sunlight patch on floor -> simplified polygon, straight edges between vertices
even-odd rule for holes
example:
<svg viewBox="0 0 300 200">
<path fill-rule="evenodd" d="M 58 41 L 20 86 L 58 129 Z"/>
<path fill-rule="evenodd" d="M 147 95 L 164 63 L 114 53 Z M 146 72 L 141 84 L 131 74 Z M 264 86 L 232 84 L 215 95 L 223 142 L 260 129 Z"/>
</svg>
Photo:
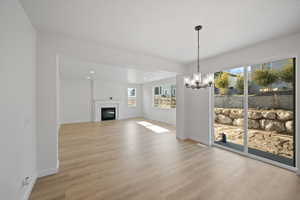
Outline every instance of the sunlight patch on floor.
<svg viewBox="0 0 300 200">
<path fill-rule="evenodd" d="M 146 128 L 150 129 L 151 130 L 156 133 L 162 133 L 169 132 L 169 130 L 162 127 L 155 125 L 151 125 L 153 126 L 147 126 Z"/>
<path fill-rule="evenodd" d="M 139 123 L 137 124 L 144 126 L 146 128 L 151 130 L 152 131 L 156 133 L 163 133 L 170 132 L 169 130 L 160 126 L 154 125 L 151 123 L 145 121 L 141 121 L 136 123 Z"/>
<path fill-rule="evenodd" d="M 144 121 L 141 121 L 137 122 L 138 124 L 146 127 L 147 126 L 151 126 L 154 124 Z"/>
</svg>

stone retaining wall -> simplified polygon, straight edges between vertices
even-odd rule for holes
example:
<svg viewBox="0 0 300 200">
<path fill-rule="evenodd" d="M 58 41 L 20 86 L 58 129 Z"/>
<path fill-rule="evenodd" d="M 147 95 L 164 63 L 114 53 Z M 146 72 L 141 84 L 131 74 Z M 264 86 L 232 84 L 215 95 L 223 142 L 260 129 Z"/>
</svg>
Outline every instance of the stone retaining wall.
<svg viewBox="0 0 300 200">
<path fill-rule="evenodd" d="M 293 112 L 285 110 L 280 109 L 276 110 L 248 110 L 248 129 L 255 129 L 268 131 L 272 131 L 291 135 L 293 132 Z M 244 122 L 243 115 L 243 109 L 225 108 L 215 108 L 215 122 L 221 124 L 237 126 L 243 126 Z"/>
</svg>

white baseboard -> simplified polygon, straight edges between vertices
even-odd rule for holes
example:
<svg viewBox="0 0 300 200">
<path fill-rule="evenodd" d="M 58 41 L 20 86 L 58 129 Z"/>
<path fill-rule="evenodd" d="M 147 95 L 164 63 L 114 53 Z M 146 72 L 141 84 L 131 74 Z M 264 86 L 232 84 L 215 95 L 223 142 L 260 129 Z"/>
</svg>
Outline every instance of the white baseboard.
<svg viewBox="0 0 300 200">
<path fill-rule="evenodd" d="M 184 140 L 189 139 L 187 137 L 177 136 L 175 137 L 180 140 Z"/>
<path fill-rule="evenodd" d="M 138 118 L 142 118 L 144 117 L 137 115 L 139 116 L 122 116 L 117 119 L 118 120 L 124 120 Z"/>
<path fill-rule="evenodd" d="M 209 142 L 205 141 L 199 141 L 199 139 L 196 139 L 192 137 L 190 137 L 188 138 L 203 145 L 210 146 Z"/>
<path fill-rule="evenodd" d="M 47 169 L 39 171 L 38 175 L 38 179 L 39 178 L 46 176 L 52 175 L 58 173 L 58 168 L 54 168 L 50 169 Z"/>
<path fill-rule="evenodd" d="M 33 188 L 37 179 L 37 174 L 35 174 L 30 178 L 32 178 L 29 184 L 24 187 L 26 187 L 24 193 L 24 194 L 21 198 L 21 200 L 28 200 L 32 191 Z"/>
<path fill-rule="evenodd" d="M 57 164 L 56 168 L 45 169 L 38 172 L 38 178 L 39 178 L 55 174 L 59 172 L 59 160 L 57 160 Z"/>
<path fill-rule="evenodd" d="M 59 169 L 58 171 L 58 168 L 53 168 L 51 169 L 47 169 L 39 171 L 38 175 L 38 179 L 39 178 L 51 175 L 58 173 Z"/>
</svg>

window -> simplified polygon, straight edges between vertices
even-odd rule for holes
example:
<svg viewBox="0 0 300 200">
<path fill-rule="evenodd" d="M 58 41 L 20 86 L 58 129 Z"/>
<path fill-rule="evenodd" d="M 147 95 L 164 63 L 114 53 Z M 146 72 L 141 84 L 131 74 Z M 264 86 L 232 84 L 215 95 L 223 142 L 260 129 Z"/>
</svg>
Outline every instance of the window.
<svg viewBox="0 0 300 200">
<path fill-rule="evenodd" d="M 157 108 L 161 108 L 165 109 L 176 108 L 176 85 L 160 85 L 162 86 L 158 86 L 154 87 L 153 92 L 153 106 Z"/>
<path fill-rule="evenodd" d="M 128 88 L 128 107 L 136 107 L 136 88 Z"/>
</svg>

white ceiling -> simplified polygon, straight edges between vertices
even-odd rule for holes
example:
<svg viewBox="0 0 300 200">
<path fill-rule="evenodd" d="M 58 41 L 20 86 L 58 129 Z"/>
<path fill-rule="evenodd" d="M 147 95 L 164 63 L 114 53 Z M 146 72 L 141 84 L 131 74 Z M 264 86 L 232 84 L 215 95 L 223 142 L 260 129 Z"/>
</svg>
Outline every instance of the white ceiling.
<svg viewBox="0 0 300 200">
<path fill-rule="evenodd" d="M 111 82 L 141 84 L 154 81 L 175 77 L 176 73 L 172 72 L 160 71 L 147 71 L 127 68 L 125 67 L 118 67 L 109 65 L 99 64 L 92 63 L 79 60 L 75 58 L 65 57 L 60 57 L 60 80 L 86 80 L 87 76 L 91 77 L 95 80 L 99 80 Z M 95 71 L 95 74 L 90 74 L 90 70 Z"/>
<path fill-rule="evenodd" d="M 200 46 L 201 58 L 207 58 L 231 50 L 244 47 L 261 41 L 298 32 L 300 28 L 300 0 L 190 0 L 68 0 L 20 0 L 35 26 L 41 30 L 67 35 L 81 39 L 93 41 L 113 47 L 141 52 L 147 54 L 166 58 L 181 63 L 187 63 L 196 59 L 196 34 L 193 29 L 195 25 L 200 24 L 204 26 L 200 36 Z"/>
</svg>

